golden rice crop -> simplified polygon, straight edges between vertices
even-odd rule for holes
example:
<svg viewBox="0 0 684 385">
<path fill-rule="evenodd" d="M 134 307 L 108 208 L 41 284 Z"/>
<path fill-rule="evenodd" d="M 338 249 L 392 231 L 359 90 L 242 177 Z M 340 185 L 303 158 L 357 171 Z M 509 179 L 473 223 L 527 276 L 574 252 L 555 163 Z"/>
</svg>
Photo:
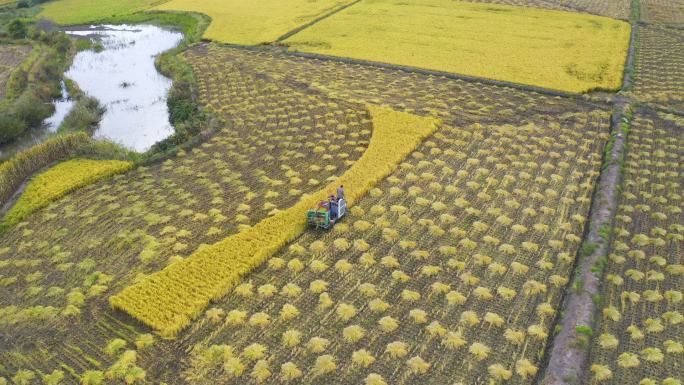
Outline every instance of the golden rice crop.
<svg viewBox="0 0 684 385">
<path fill-rule="evenodd" d="M 50 19 L 60 24 L 67 25 L 95 22 L 115 16 L 129 15 L 141 11 L 148 9 L 158 3 L 158 0 L 107 0 L 95 2 L 88 0 L 59 0 L 54 2 L 49 2 L 41 5 L 42 9 L 40 15 L 45 18 Z"/>
<path fill-rule="evenodd" d="M 374 127 L 370 144 L 361 158 L 343 175 L 318 193 L 305 197 L 292 207 L 277 214 L 246 230 L 213 245 L 199 250 L 183 261 L 172 265 L 138 283 L 131 285 L 109 299 L 112 306 L 124 311 L 167 336 L 175 335 L 203 310 L 210 301 L 222 297 L 241 277 L 256 267 L 303 231 L 306 225 L 305 212 L 341 184 L 347 186 L 349 205 L 353 204 L 370 190 L 375 183 L 390 173 L 403 158 L 437 128 L 433 119 L 422 118 L 377 107 L 369 107 Z"/>
<path fill-rule="evenodd" d="M 250 45 L 271 42 L 290 31 L 352 1 L 350 0 L 291 0 L 287 1 L 273 0 L 256 0 L 252 1 L 230 0 L 204 0 L 200 2 L 191 0 L 171 0 L 154 8 L 160 10 L 189 11 L 206 14 L 212 18 L 212 22 L 204 34 L 205 38 L 222 42 Z"/>
<path fill-rule="evenodd" d="M 399 2 L 395 0 L 361 1 L 360 2 L 286 39 L 285 43 L 293 50 L 403 65 L 494 79 L 572 92 L 584 92 L 595 88 L 616 89 L 620 88 L 631 28 L 628 23 L 599 16 L 512 6 L 458 2 L 447 0 L 412 0 Z"/>
<path fill-rule="evenodd" d="M 0 164 L 0 203 L 4 204 L 11 196 L 25 179 L 40 169 L 59 159 L 67 157 L 80 147 L 88 143 L 90 139 L 86 133 L 76 133 L 72 134 L 62 135 L 49 139 L 44 142 L 19 153 L 6 161 Z"/>
<path fill-rule="evenodd" d="M 26 188 L 12 208 L 7 213 L 2 221 L 2 225 L 11 225 L 17 223 L 30 213 L 49 204 L 49 203 L 78 188 L 104 178 L 130 170 L 133 166 L 133 162 L 114 160 L 73 159 L 59 164 L 39 174 L 31 179 Z"/>
</svg>

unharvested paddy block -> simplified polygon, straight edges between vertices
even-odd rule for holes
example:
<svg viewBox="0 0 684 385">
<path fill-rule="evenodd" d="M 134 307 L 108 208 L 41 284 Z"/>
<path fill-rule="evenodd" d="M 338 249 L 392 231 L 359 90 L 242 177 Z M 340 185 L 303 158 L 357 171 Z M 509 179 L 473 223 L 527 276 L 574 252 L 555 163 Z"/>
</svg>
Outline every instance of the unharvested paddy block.
<svg viewBox="0 0 684 385">
<path fill-rule="evenodd" d="M 234 0 L 173 0 L 157 7 L 158 10 L 191 11 L 208 15 L 212 18 L 212 22 L 205 33 L 205 38 L 222 42 L 250 45 L 274 41 L 283 35 L 334 10 L 351 2 L 351 0 L 258 0 L 254 1 Z"/>
<path fill-rule="evenodd" d="M 616 89 L 620 87 L 631 27 L 626 22 L 603 17 L 577 13 L 501 5 L 469 3 L 449 0 L 367 0 L 356 4 L 284 40 L 292 50 L 402 65 L 506 81 L 571 92 L 583 92 L 593 89 Z"/>
</svg>

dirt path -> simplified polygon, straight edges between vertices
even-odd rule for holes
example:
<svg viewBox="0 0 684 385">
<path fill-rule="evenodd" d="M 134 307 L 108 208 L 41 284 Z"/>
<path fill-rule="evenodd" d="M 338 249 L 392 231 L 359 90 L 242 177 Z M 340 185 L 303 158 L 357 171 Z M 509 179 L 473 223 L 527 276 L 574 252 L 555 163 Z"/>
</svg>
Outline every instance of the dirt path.
<svg viewBox="0 0 684 385">
<path fill-rule="evenodd" d="M 625 158 L 633 101 L 629 98 L 618 95 L 613 98 L 613 113 L 611 123 L 611 138 L 604 151 L 603 168 L 593 199 L 587 231 L 576 265 L 574 276 L 557 324 L 560 330 L 554 339 L 547 353 L 548 361 L 539 383 L 545 385 L 568 385 L 581 384 L 585 378 L 597 308 L 596 299 L 600 292 L 604 269 L 611 248 L 614 219 L 617 211 L 623 177 L 623 162 Z M 633 8 L 630 20 L 632 31 L 621 91 L 628 91 L 632 86 L 632 81 L 639 20 L 639 0 L 632 0 Z"/>
<path fill-rule="evenodd" d="M 625 156 L 625 146 L 629 124 L 631 103 L 627 100 L 619 98 L 615 104 L 611 125 L 611 139 L 606 146 L 606 152 L 604 156 L 604 166 L 594 196 L 589 222 L 589 229 L 584 241 L 571 285 L 571 290 L 562 309 L 562 318 L 559 322 L 560 331 L 553 340 L 549 358 L 541 384 L 548 385 L 562 385 L 579 384 L 584 376 L 586 364 L 589 354 L 587 338 L 591 338 L 591 331 L 594 326 L 594 318 L 597 308 L 594 298 L 600 291 L 603 269 L 611 244 L 611 231 L 618 204 L 622 179 L 622 162 Z"/>
</svg>

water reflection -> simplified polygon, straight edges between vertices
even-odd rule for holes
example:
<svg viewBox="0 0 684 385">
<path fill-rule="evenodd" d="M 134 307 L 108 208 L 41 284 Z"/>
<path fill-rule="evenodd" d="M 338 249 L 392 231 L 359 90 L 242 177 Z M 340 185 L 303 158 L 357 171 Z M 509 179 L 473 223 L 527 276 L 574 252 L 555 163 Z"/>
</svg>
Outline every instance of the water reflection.
<svg viewBox="0 0 684 385">
<path fill-rule="evenodd" d="M 155 67 L 154 61 L 157 55 L 178 45 L 182 38 L 182 34 L 147 25 L 137 26 L 118 26 L 106 25 L 82 30 L 66 31 L 69 35 L 97 36 L 105 47 L 101 52 L 83 51 L 77 54 L 70 69 L 64 75 L 71 79 L 88 95 L 97 99 L 106 110 L 94 135 L 97 138 L 107 138 L 137 151 L 145 151 L 155 143 L 173 134 L 173 128 L 169 121 L 166 97 L 172 84 L 171 80 L 160 74 Z"/>
<path fill-rule="evenodd" d="M 105 25 L 88 27 L 78 30 L 65 31 L 69 34 L 99 39 L 104 47 L 102 51 L 81 51 L 75 56 L 73 64 L 65 74 L 65 77 L 72 79 L 85 94 L 97 99 L 106 110 L 99 125 L 94 134 L 94 138 L 107 138 L 136 151 L 146 151 L 155 143 L 166 138 L 173 133 L 173 128 L 169 122 L 166 100 L 172 81 L 159 73 L 154 66 L 155 57 L 161 53 L 177 46 L 183 38 L 181 33 L 165 30 L 151 25 L 121 26 Z M 0 162 L 16 153 L 43 141 L 56 131 L 73 107 L 74 101 L 70 99 L 65 85 L 62 81 L 62 97 L 54 101 L 55 113 L 45 120 L 42 127 L 32 129 L 12 142 L 0 146 Z"/>
<path fill-rule="evenodd" d="M 56 132 L 59 127 L 67 115 L 71 110 L 74 104 L 74 102 L 70 97 L 65 84 L 63 80 L 61 83 L 61 98 L 53 101 L 55 109 L 53 115 L 46 119 L 45 118 L 44 124 L 47 129 L 51 132 Z"/>
</svg>

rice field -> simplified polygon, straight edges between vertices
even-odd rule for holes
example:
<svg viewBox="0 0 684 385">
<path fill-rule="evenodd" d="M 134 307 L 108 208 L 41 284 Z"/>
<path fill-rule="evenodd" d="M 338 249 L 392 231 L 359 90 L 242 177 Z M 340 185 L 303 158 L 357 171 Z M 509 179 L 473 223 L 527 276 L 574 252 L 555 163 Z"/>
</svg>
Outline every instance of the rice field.
<svg viewBox="0 0 684 385">
<path fill-rule="evenodd" d="M 629 14 L 629 1 L 598 2 L 579 0 L 551 7 L 527 7 L 528 1 L 517 2 L 513 5 L 441 0 L 418 1 L 378 0 L 300 0 L 287 2 L 267 0 L 244 2 L 228 0 L 211 0 L 200 2 L 185 0 L 172 0 L 159 4 L 148 2 L 106 2 L 102 5 L 80 4 L 81 0 L 62 0 L 48 4 L 41 15 L 63 24 L 85 23 L 147 10 L 194 12 L 207 14 L 213 20 L 204 34 L 205 39 L 241 45 L 283 44 L 293 51 L 305 52 L 400 65 L 486 78 L 576 93 L 599 89 L 616 90 L 620 86 L 629 37 L 629 23 L 605 17 L 576 12 L 577 10 L 624 17 Z"/>
<path fill-rule="evenodd" d="M 132 162 L 113 160 L 101 160 L 81 159 L 77 158 L 56 165 L 30 179 L 22 194 L 2 219 L 0 225 L 4 227 L 16 224 L 32 212 L 45 206 L 70 192 L 99 180 L 130 170 L 133 166 Z"/>
<path fill-rule="evenodd" d="M 651 23 L 656 23 L 679 24 L 684 23 L 684 3 L 678 0 L 640 0 L 641 16 L 641 20 Z"/>
<path fill-rule="evenodd" d="M 72 25 L 90 23 L 100 21 L 112 17 L 129 15 L 146 10 L 159 3 L 159 0 L 106 0 L 94 2 L 89 0 L 59 0 L 44 3 L 40 16 L 52 20 L 57 23 L 64 25 Z"/>
<path fill-rule="evenodd" d="M 122 378 L 128 373 L 132 382 L 147 380 L 174 383 L 173 379 L 192 375 L 196 354 L 184 352 L 204 337 L 205 311 L 221 305 L 211 305 L 173 341 L 162 341 L 150 330 L 108 305 L 108 298 L 130 285 L 207 247 L 291 206 L 307 192 L 320 190 L 328 177 L 342 175 L 365 152 L 374 128 L 364 104 L 381 104 L 416 115 L 440 119 L 444 125 L 426 143 L 452 138 L 468 153 L 508 134 L 542 135 L 546 129 L 569 135 L 567 139 L 582 144 L 581 132 L 593 133 L 586 155 L 597 152 L 607 127 L 607 111 L 574 101 L 527 93 L 522 91 L 455 80 L 332 62 L 321 62 L 275 53 L 245 51 L 204 43 L 182 54 L 198 75 L 201 102 L 221 117 L 225 128 L 200 145 L 162 162 L 86 186 L 27 216 L 23 222 L 0 235 L 2 288 L 1 334 L 14 336 L 1 342 L 10 348 L 0 354 L 4 369 L 0 375 L 9 379 L 49 375 L 97 383 L 98 378 Z M 406 193 L 397 204 L 408 206 L 408 188 L 415 183 L 404 163 L 420 163 L 411 155 L 393 175 L 407 178 Z M 322 163 L 316 145 L 304 145 L 315 137 L 317 144 L 330 146 L 326 138 L 336 138 L 335 156 Z M 326 235 L 307 234 L 297 242 L 307 248 L 315 236 L 334 243 L 338 233 Z M 386 249 L 390 242 L 369 233 L 367 244 Z M 373 191 L 357 203 L 367 210 L 378 203 Z M 439 163 L 438 150 L 431 144 L 423 144 L 420 150 Z M 469 131 L 491 137 L 484 143 L 464 137 Z M 440 101 L 420 90 L 427 86 L 443 92 Z M 529 359 L 534 367 L 544 343 L 539 341 Z M 18 342 L 30 336 L 41 336 L 35 348 Z M 599 157 L 582 164 L 593 177 Z M 247 277 L 264 276 L 268 263 Z M 346 223 L 350 232 L 357 215 L 356 208 Z M 558 292 L 548 284 L 549 298 L 558 301 Z M 320 257 L 331 258 L 333 250 L 326 246 Z M 384 180 L 378 188 L 386 190 L 392 178 Z M 460 100 L 457 110 L 452 110 L 450 100 Z M 452 168 L 466 160 L 454 158 Z M 232 290 L 225 298 L 231 302 L 235 297 Z M 585 210 L 586 202 L 577 204 L 577 210 Z M 287 252 L 275 258 L 292 258 Z M 392 199 L 388 189 L 382 199 Z M 276 380 L 280 367 L 272 369 Z M 338 291 L 348 287 L 341 281 Z M 346 259 L 357 263 L 351 253 Z M 284 77 L 281 68 L 290 68 Z M 488 309 L 503 316 L 503 311 Z"/>
<path fill-rule="evenodd" d="M 493 5 L 436 0 L 424 1 L 370 0 L 358 3 L 286 39 L 284 43 L 292 50 L 396 64 L 512 82 L 571 92 L 585 92 L 595 88 L 616 89 L 620 86 L 629 37 L 629 25 L 621 21 L 584 14 L 499 5 Z"/>
<path fill-rule="evenodd" d="M 156 7 L 157 10 L 189 11 L 202 13 L 212 17 L 212 22 L 204 34 L 204 38 L 218 41 L 246 45 L 253 45 L 275 41 L 281 36 L 299 27 L 343 6 L 352 2 L 352 0 L 292 0 L 288 1 L 270 0 L 247 1 L 233 0 L 204 0 L 200 2 L 189 0 L 171 0 Z"/>
<path fill-rule="evenodd" d="M 103 361 L 112 366 L 114 359 L 103 350 L 110 339 L 128 337 L 132 345 L 139 335 L 135 325 L 110 310 L 107 297 L 141 278 L 191 254 L 203 244 L 215 243 L 293 205 L 304 194 L 318 190 L 332 178 L 342 173 L 365 152 L 371 132 L 370 120 L 364 109 L 314 94 L 305 94 L 246 73 L 235 73 L 226 78 L 206 77 L 203 94 L 207 96 L 210 82 L 236 94 L 212 95 L 213 100 L 224 98 L 225 102 L 249 103 L 249 109 L 217 112 L 224 120 L 223 127 L 204 143 L 152 166 L 142 167 L 80 189 L 27 216 L 23 221 L 0 235 L 2 250 L 0 300 L 1 336 L 44 336 L 43 342 L 34 348 L 3 340 L 1 345 L 9 347 L 0 353 L 4 376 L 39 365 L 48 373 L 67 365 L 78 380 L 87 370 L 100 370 Z M 335 146 L 337 157 L 326 156 L 320 152 L 320 146 Z"/>
<path fill-rule="evenodd" d="M 594 183 L 601 163 L 599 156 L 605 135 L 600 114 L 585 121 L 567 120 L 556 130 L 529 125 L 474 128 L 441 128 L 363 200 L 353 207 L 351 217 L 327 234 L 308 232 L 245 279 L 228 295 L 212 306 L 184 337 L 191 355 L 184 377 L 191 383 L 207 384 L 219 381 L 321 383 L 333 380 L 337 383 L 459 383 L 482 384 L 507 380 L 512 383 L 531 383 L 538 371 L 561 295 L 579 245 Z"/>
<path fill-rule="evenodd" d="M 0 189 L 6 199 L 32 173 L 22 193 L 2 213 L 0 220 L 0 385 L 146 385 L 283 384 L 402 385 L 425 384 L 476 385 L 540 385 L 548 379 L 550 347 L 561 346 L 568 297 L 590 291 L 580 279 L 600 235 L 611 248 L 590 271 L 602 281 L 592 301 L 597 310 L 594 324 L 574 328 L 586 365 L 577 362 L 579 378 L 562 379 L 562 384 L 682 385 L 682 288 L 684 123 L 680 60 L 677 1 L 515 0 L 452 1 L 442 0 L 313 0 L 238 2 L 231 0 L 109 1 L 58 0 L 46 3 L 42 15 L 64 24 L 85 23 L 152 10 L 200 12 L 213 18 L 201 41 L 182 48 L 172 66 L 188 65 L 183 77 L 209 121 L 196 139 L 145 163 L 86 159 L 78 149 L 90 141 L 85 133 L 74 134 L 31 152 L 3 165 L 7 185 Z M 343 184 L 350 212 L 328 232 L 307 227 L 305 213 Z M 627 19 L 640 14 L 632 88 L 621 85 L 630 29 Z M 599 228 L 596 218 L 611 208 L 600 193 L 620 168 L 616 215 Z M 22 54 L 0 44 L 0 69 L 19 65 Z M 622 140 L 626 140 L 625 158 L 611 159 Z M 454 74 L 487 78 L 483 82 Z"/>
<path fill-rule="evenodd" d="M 432 76 L 350 63 L 296 57 L 275 51 L 257 51 L 226 47 L 218 44 L 204 43 L 195 46 L 184 53 L 184 58 L 190 62 L 197 73 L 222 73 L 247 69 L 278 82 L 306 88 L 328 95 L 337 100 L 346 100 L 353 103 L 384 105 L 393 109 L 423 116 L 435 116 L 450 125 L 458 127 L 473 124 L 541 123 L 550 116 L 565 116 L 584 113 L 575 103 L 564 98 L 555 97 L 513 89 L 436 76 Z"/>
</svg>

